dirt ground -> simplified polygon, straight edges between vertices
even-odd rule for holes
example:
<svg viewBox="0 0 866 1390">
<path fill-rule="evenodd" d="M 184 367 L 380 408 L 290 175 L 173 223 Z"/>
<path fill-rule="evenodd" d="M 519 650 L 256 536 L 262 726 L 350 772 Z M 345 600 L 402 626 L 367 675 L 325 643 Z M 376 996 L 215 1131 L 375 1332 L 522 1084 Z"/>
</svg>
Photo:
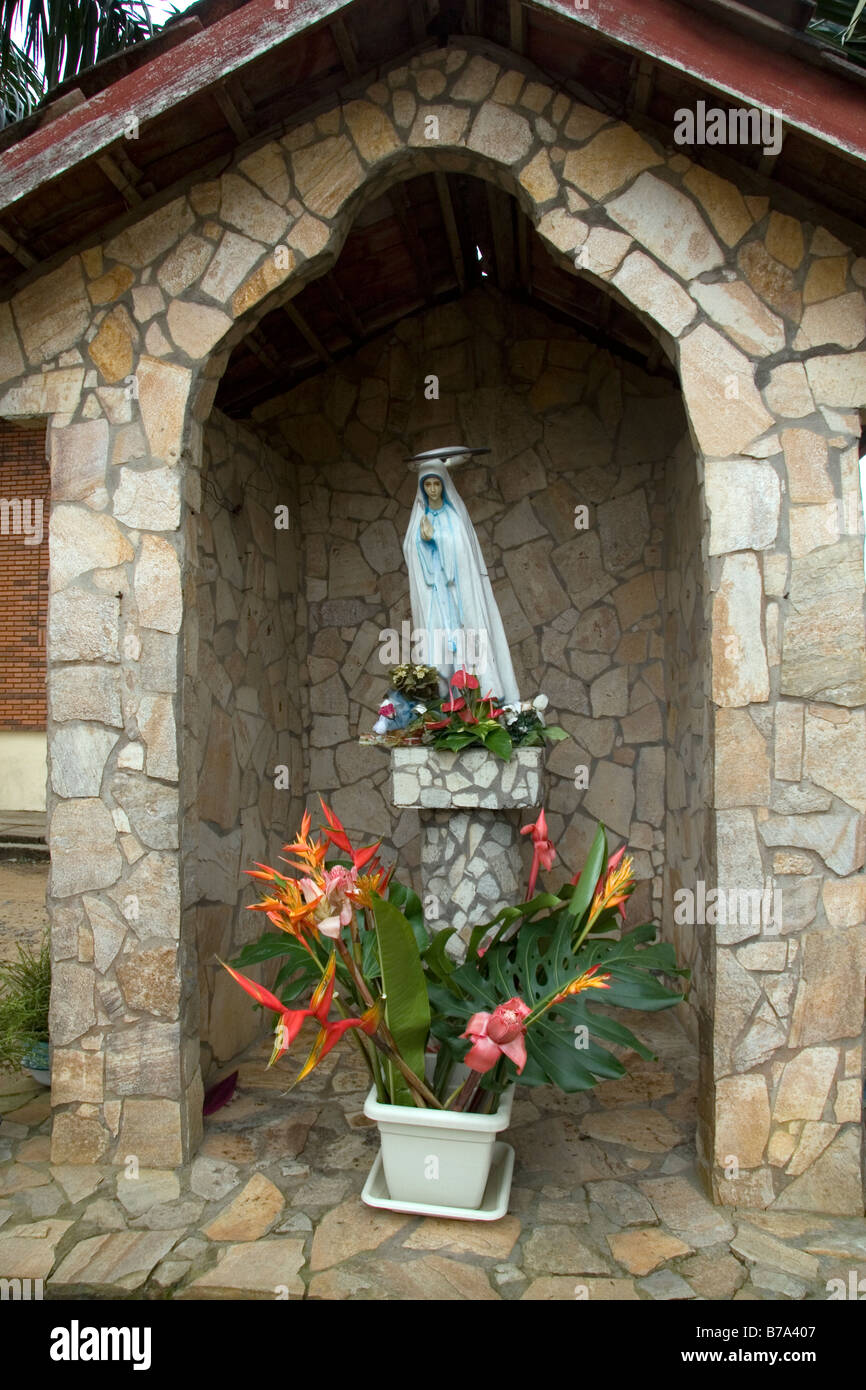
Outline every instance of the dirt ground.
<svg viewBox="0 0 866 1390">
<path fill-rule="evenodd" d="M 0 959 L 17 959 L 16 944 L 28 945 L 38 950 L 48 924 L 45 899 L 49 867 L 47 863 L 14 863 L 0 861 Z"/>
</svg>

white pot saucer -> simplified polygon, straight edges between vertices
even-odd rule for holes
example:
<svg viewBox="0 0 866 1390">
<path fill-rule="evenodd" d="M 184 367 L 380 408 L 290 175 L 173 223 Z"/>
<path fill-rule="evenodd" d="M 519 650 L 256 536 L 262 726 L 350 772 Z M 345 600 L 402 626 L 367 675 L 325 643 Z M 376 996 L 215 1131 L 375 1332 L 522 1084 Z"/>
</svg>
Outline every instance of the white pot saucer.
<svg viewBox="0 0 866 1390">
<path fill-rule="evenodd" d="M 381 1150 L 377 1156 L 361 1194 L 362 1201 L 369 1206 L 416 1215 L 464 1220 L 493 1221 L 500 1219 L 507 1213 L 514 1165 L 514 1150 L 509 1144 L 497 1140 L 493 1146 L 493 1155 L 490 1173 L 480 1208 L 475 1209 L 395 1200 L 390 1197 L 385 1178 Z"/>
</svg>

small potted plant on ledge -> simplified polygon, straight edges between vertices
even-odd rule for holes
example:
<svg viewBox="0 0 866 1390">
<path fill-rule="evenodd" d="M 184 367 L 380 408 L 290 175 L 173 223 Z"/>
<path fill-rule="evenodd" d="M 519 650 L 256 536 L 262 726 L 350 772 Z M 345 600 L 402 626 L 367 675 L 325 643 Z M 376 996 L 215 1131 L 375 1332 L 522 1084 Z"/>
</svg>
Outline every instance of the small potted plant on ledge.
<svg viewBox="0 0 866 1390">
<path fill-rule="evenodd" d="M 49 944 L 47 938 L 38 953 L 28 947 L 18 946 L 18 960 L 0 962 L 0 1070 L 9 1072 L 26 1071 L 44 1086 L 50 1084 L 48 1017 L 51 981 Z"/>
<path fill-rule="evenodd" d="M 278 957 L 282 962 L 273 993 L 228 965 L 231 975 L 256 1002 L 277 1015 L 271 1066 L 286 1053 L 308 1019 L 318 1025 L 315 1042 L 290 1088 L 303 1080 L 344 1036 L 352 1038 L 370 1071 L 371 1087 L 364 1111 L 379 1124 L 383 1150 L 362 1194 L 370 1204 L 429 1214 L 493 1220 L 506 1212 L 514 1152 L 495 1138 L 509 1123 L 514 1083 L 555 1086 L 572 1093 L 626 1072 L 604 1043 L 624 1044 L 645 1058 L 653 1056 L 623 1025 L 592 1006 L 602 1003 L 639 1011 L 668 1008 L 683 998 L 659 977 L 680 975 L 671 945 L 656 942 L 652 923 L 624 930 L 625 903 L 635 884 L 625 846 L 608 859 L 605 829 L 599 824 L 584 870 L 553 893 L 535 891 L 539 867 L 551 868 L 555 855 L 542 812 L 531 827 L 533 858 L 527 900 L 474 927 L 465 961 L 458 966 L 445 952 L 451 929 L 428 936 L 417 896 L 380 865 L 376 844 L 357 849 L 325 802 L 323 836 L 311 839 L 308 813 L 296 840 L 285 848 L 292 875 L 261 865 L 247 873 L 267 887 L 252 911 L 261 911 L 278 930 L 245 947 L 233 965 L 244 966 Z M 490 1175 L 498 1158 L 496 1183 Z"/>
</svg>

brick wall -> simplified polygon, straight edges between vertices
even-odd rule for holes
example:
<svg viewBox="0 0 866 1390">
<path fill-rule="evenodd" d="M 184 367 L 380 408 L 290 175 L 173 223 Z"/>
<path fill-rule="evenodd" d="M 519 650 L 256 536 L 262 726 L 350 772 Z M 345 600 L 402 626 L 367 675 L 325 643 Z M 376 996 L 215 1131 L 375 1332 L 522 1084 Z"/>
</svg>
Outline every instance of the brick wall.
<svg viewBox="0 0 866 1390">
<path fill-rule="evenodd" d="M 42 730 L 46 722 L 45 651 L 48 595 L 48 526 L 50 477 L 44 429 L 0 422 L 0 499 L 23 502 L 29 498 L 31 527 L 38 516 L 34 502 L 42 501 L 42 540 L 38 543 L 27 543 L 13 510 L 0 507 L 0 730 Z"/>
</svg>

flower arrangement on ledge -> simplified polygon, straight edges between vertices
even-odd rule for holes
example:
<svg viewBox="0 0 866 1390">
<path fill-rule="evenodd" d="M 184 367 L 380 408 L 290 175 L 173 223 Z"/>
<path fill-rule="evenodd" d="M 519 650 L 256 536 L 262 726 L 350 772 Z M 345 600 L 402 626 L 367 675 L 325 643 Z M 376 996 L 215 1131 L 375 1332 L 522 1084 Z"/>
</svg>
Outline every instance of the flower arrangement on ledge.
<svg viewBox="0 0 866 1390">
<path fill-rule="evenodd" d="M 271 1066 L 288 1051 L 308 1019 L 319 1025 L 312 1049 L 288 1089 L 304 1079 L 343 1037 L 349 1036 L 361 1052 L 381 1104 L 483 1111 L 518 1077 L 527 1086 L 552 1084 L 569 1093 L 626 1073 L 604 1042 L 627 1046 L 646 1059 L 653 1056 L 623 1024 L 590 1007 L 602 1002 L 621 1008 L 653 1011 L 667 1008 L 683 999 L 658 977 L 682 975 L 670 944 L 655 942 L 656 928 L 651 922 L 624 931 L 625 903 L 635 885 L 625 847 L 609 858 L 604 827 L 599 824 L 584 869 L 555 893 L 534 891 L 539 867 L 551 868 L 556 854 L 543 815 L 523 832 L 532 834 L 533 862 L 528 900 L 473 928 L 463 964 L 457 964 L 445 951 L 453 929 L 427 934 L 418 897 L 380 864 L 380 843 L 356 849 L 335 814 L 322 802 L 325 821 L 320 838 L 310 838 L 311 819 L 305 812 L 299 837 L 285 848 L 292 875 L 261 865 L 247 873 L 265 886 L 261 901 L 251 906 L 278 929 L 247 946 L 227 970 L 256 1003 L 277 1015 Z M 237 968 L 276 959 L 281 962 L 272 991 L 245 976 Z M 453 1085 L 453 1071 L 462 1063 L 470 1074 Z M 424 1067 L 429 1054 L 435 1054 L 435 1065 Z"/>
<path fill-rule="evenodd" d="M 520 705 L 503 705 L 490 691 L 482 697 L 478 677 L 461 669 L 450 678 L 448 696 L 439 695 L 439 675 L 434 667 L 406 665 L 392 668 L 389 674 L 391 687 L 379 710 L 379 717 L 372 734 L 362 738 L 362 742 L 396 746 L 419 743 L 453 752 L 475 747 L 484 747 L 507 762 L 516 746 L 530 747 L 567 738 L 567 731 L 556 725 L 546 725 L 544 715 L 549 700 L 543 694 Z"/>
</svg>

